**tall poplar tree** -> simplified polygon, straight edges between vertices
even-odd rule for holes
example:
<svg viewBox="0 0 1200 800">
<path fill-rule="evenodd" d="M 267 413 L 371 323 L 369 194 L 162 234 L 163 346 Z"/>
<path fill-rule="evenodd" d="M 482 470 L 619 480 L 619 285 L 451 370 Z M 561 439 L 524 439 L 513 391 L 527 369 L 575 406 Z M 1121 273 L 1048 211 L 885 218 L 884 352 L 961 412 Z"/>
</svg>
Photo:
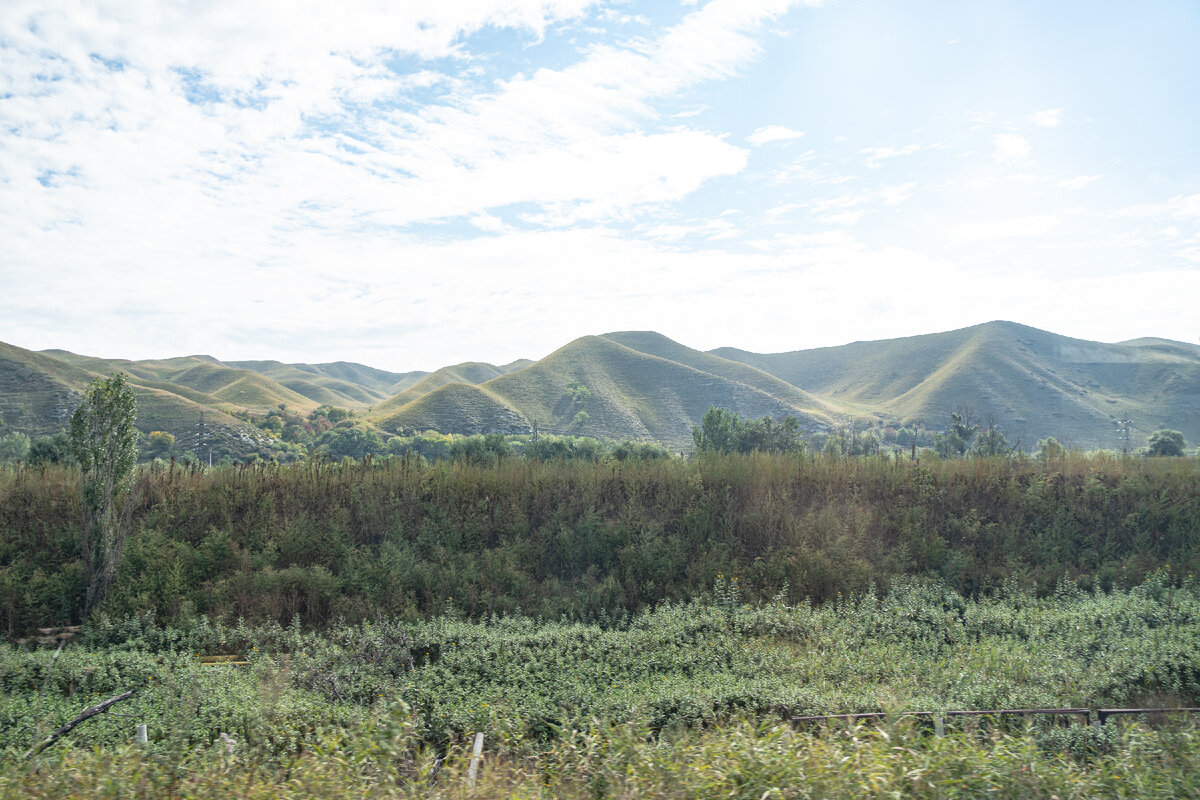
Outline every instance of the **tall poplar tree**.
<svg viewBox="0 0 1200 800">
<path fill-rule="evenodd" d="M 129 516 L 120 512 L 133 481 L 137 453 L 135 428 L 136 398 L 124 375 L 120 373 L 109 378 L 98 378 L 90 384 L 70 420 L 71 450 L 81 469 L 84 522 L 81 544 L 88 582 L 83 608 L 84 618 L 102 602 L 116 574 L 129 526 Z"/>
</svg>

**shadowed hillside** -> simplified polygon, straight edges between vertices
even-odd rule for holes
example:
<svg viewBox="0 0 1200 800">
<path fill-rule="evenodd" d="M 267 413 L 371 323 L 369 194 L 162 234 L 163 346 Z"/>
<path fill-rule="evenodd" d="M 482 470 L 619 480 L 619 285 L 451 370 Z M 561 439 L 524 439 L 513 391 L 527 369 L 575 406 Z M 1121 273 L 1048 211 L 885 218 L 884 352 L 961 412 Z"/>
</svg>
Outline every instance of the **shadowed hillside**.
<svg viewBox="0 0 1200 800">
<path fill-rule="evenodd" d="M 345 361 L 320 364 L 293 363 L 289 364 L 276 361 L 228 361 L 227 365 L 257 372 L 321 403 L 344 407 L 364 407 L 371 406 L 409 387 L 430 373 L 422 371 L 396 373 Z"/>
<path fill-rule="evenodd" d="M 106 359 L 80 355 L 61 350 L 46 350 L 44 354 L 99 375 L 109 375 L 119 371 L 128 374 L 134 383 L 170 391 L 197 402 L 210 405 L 223 403 L 254 410 L 276 407 L 279 403 L 294 404 L 297 409 L 310 410 L 320 404 L 256 372 L 229 366 L 208 355 L 196 355 L 166 359 L 133 361 L 124 359 Z"/>
<path fill-rule="evenodd" d="M 578 339 L 528 368 L 495 379 L 484 384 L 546 430 L 558 433 L 573 433 L 614 438 L 654 439 L 675 448 L 690 448 L 692 427 L 710 406 L 717 405 L 738 409 L 744 416 L 782 416 L 790 413 L 801 418 L 803 426 L 810 429 L 823 428 L 828 422 L 816 409 L 798 408 L 755 387 L 636 350 L 605 337 L 591 336 Z M 580 411 L 587 415 L 582 424 L 575 421 Z"/>
<path fill-rule="evenodd" d="M 154 379 L 158 371 L 142 362 L 111 361 L 56 351 L 38 353 L 0 343 L 0 414 L 9 429 L 21 430 L 31 436 L 49 435 L 65 429 L 84 388 L 97 377 L 105 377 L 120 370 L 125 371 L 138 402 L 137 428 L 145 433 L 159 429 L 171 433 L 183 447 L 207 454 L 209 448 L 218 456 L 226 453 L 241 454 L 254 451 L 264 442 L 262 434 L 229 415 L 230 406 L 201 391 Z M 169 364 L 169 368 L 195 369 L 206 366 L 203 357 L 187 357 L 154 363 L 158 366 Z"/>
<path fill-rule="evenodd" d="M 520 412 L 494 393 L 483 387 L 461 383 L 449 383 L 419 397 L 398 408 L 378 409 L 371 419 L 382 430 L 392 433 L 433 430 L 445 433 L 475 434 L 496 432 L 511 433 L 527 433 L 531 428 L 530 423 Z"/>
<path fill-rule="evenodd" d="M 454 383 L 477 385 L 533 364 L 532 360 L 522 359 L 503 366 L 498 366 L 482 362 L 468 362 L 441 368 L 425 376 L 407 388 L 379 405 L 376 410 L 382 414 L 386 415 L 423 396 L 444 386 Z"/>
<path fill-rule="evenodd" d="M 361 408 L 368 407 L 386 398 L 386 386 L 382 389 L 375 389 L 362 384 L 323 375 L 313 370 L 302 369 L 303 365 L 286 364 L 278 361 L 231 361 L 225 363 L 231 367 L 251 371 L 270 379 L 318 404 L 349 408 Z"/>
<path fill-rule="evenodd" d="M 711 353 L 754 366 L 833 402 L 849 401 L 873 406 L 905 423 L 923 421 L 931 427 L 940 427 L 950 410 L 959 404 L 970 404 L 981 417 L 991 414 L 1012 434 L 1022 434 L 1025 445 L 1049 434 L 1084 447 L 1116 447 L 1116 421 L 1127 412 L 1140 434 L 1139 443 L 1149 431 L 1166 426 L 1179 428 L 1192 443 L 1200 437 L 1200 348 L 1160 339 L 1108 344 L 1070 338 L 1009 322 L 994 322 L 950 332 L 776 354 L 757 354 L 724 347 Z"/>
<path fill-rule="evenodd" d="M 702 372 L 750 386 L 785 402 L 798 410 L 805 410 L 822 415 L 842 414 L 847 410 L 816 397 L 762 370 L 738 361 L 723 358 L 687 347 L 667 337 L 652 331 L 618 332 L 603 334 L 605 338 L 640 352 L 685 365 Z"/>
</svg>

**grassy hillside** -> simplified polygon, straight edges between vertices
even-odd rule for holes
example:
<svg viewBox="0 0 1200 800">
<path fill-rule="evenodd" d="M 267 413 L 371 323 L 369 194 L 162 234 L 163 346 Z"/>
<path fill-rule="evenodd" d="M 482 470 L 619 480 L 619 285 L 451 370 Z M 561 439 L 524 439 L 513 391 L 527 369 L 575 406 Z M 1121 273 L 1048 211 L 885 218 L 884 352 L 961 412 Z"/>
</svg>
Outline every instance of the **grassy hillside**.
<svg viewBox="0 0 1200 800">
<path fill-rule="evenodd" d="M 744 417 L 796 415 L 810 432 L 837 423 L 915 425 L 944 430 L 951 411 L 964 404 L 973 408 L 980 424 L 992 417 L 1009 436 L 1027 448 L 1046 435 L 1085 449 L 1119 447 L 1116 421 L 1128 415 L 1133 424 L 1133 446 L 1140 446 L 1150 432 L 1165 427 L 1181 430 L 1190 449 L 1200 443 L 1200 346 L 1150 337 L 1112 344 L 1074 339 L 1009 322 L 993 322 L 954 331 L 767 355 L 723 347 L 705 354 L 651 331 L 626 331 L 577 339 L 540 361 L 518 360 L 505 365 L 465 362 L 429 372 L 394 373 L 348 362 L 317 364 L 247 361 L 223 363 L 205 354 L 158 360 L 103 359 L 56 350 L 35 354 L 8 347 L 7 376 L 0 376 L 0 409 L 12 426 L 36 434 L 59 428 L 74 401 L 70 397 L 95 376 L 124 370 L 154 405 L 176 396 L 178 410 L 161 416 L 174 421 L 186 418 L 184 400 L 219 414 L 263 414 L 282 405 L 302 416 L 322 404 L 368 412 L 362 418 L 386 431 L 436 429 L 445 432 L 514 432 L 536 424 L 545 432 L 659 440 L 673 449 L 690 449 L 690 429 L 711 405 L 727 406 Z"/>
<path fill-rule="evenodd" d="M 1200 440 L 1200 348 L 1164 340 L 1142 340 L 1114 345 L 1074 339 L 1009 322 L 994 322 L 950 332 L 776 354 L 757 354 L 726 347 L 712 353 L 753 366 L 834 402 L 847 401 L 871 405 L 905 423 L 923 421 L 931 427 L 940 427 L 951 409 L 961 404 L 971 405 L 982 418 L 992 413 L 1011 434 L 1023 434 L 1026 445 L 1048 434 L 1088 448 L 1117 446 L 1115 421 L 1128 412 L 1137 430 L 1134 440 L 1140 443 L 1148 432 L 1165 426 L 1181 429 L 1190 443 Z"/>
<path fill-rule="evenodd" d="M 342 407 L 369 407 L 410 387 L 430 373 L 423 371 L 397 373 L 345 361 L 313 364 L 301 363 L 286 364 L 275 361 L 230 361 L 229 365 L 258 372 L 314 399 L 319 398 L 309 393 L 311 384 L 342 396 L 340 403 L 327 398 L 319 402 Z"/>
<path fill-rule="evenodd" d="M 401 390 L 422 377 L 427 373 L 419 371 L 396 373 L 351 362 L 339 361 L 330 363 L 310 364 L 294 364 L 298 369 L 318 375 L 360 385 L 387 396 Z"/>
<path fill-rule="evenodd" d="M 4 420 L 6 429 L 19 430 L 33 436 L 53 433 L 65 427 L 83 389 L 97 375 L 86 370 L 39 353 L 0 343 L 0 419 Z"/>
<path fill-rule="evenodd" d="M 210 356 L 197 355 L 157 360 L 134 361 L 123 359 L 106 359 L 80 355 L 60 350 L 42 351 L 60 361 L 84 368 L 98 375 L 109 375 L 119 371 L 127 374 L 135 384 L 166 390 L 205 405 L 225 405 L 228 411 L 236 407 L 252 410 L 264 410 L 275 407 L 282 402 L 307 412 L 321 404 L 294 391 L 259 373 L 227 365 Z"/>
<path fill-rule="evenodd" d="M 399 407 L 380 407 L 368 418 L 382 430 L 392 433 L 433 430 L 445 433 L 471 434 L 497 432 L 512 433 L 527 433 L 530 429 L 530 423 L 522 413 L 487 388 L 461 383 L 450 383 L 423 395 Z"/>
<path fill-rule="evenodd" d="M 786 402 L 797 410 L 807 411 L 820 416 L 844 415 L 850 410 L 844 406 L 839 406 L 817 397 L 760 369 L 738 361 L 723 358 L 687 347 L 658 333 L 650 331 L 607 333 L 604 337 L 637 351 L 676 362 L 715 376 L 747 385 Z"/>
<path fill-rule="evenodd" d="M 64 429 L 83 391 L 92 380 L 123 370 L 128 375 L 138 401 L 137 428 L 145 434 L 159 429 L 173 434 L 183 450 L 191 449 L 205 457 L 211 448 L 216 459 L 225 454 L 242 455 L 258 451 L 267 443 L 263 435 L 228 414 L 235 407 L 212 394 L 158 378 L 172 371 L 221 368 L 214 361 L 197 356 L 154 362 L 134 362 L 93 358 L 60 351 L 34 352 L 0 343 L 0 414 L 9 429 L 21 430 L 31 436 L 49 435 Z"/>
<path fill-rule="evenodd" d="M 656 439 L 673 448 L 690 448 L 692 427 L 713 404 L 738 409 L 744 416 L 769 416 L 798 415 L 807 428 L 821 428 L 828 420 L 813 409 L 801 409 L 752 386 L 636 350 L 605 337 L 591 336 L 576 340 L 528 368 L 491 380 L 482 386 L 498 394 L 549 433 L 575 433 L 612 438 Z M 573 422 L 580 410 L 588 417 L 581 425 Z M 589 394 L 582 399 L 574 386 L 584 387 Z"/>
<path fill-rule="evenodd" d="M 324 375 L 313 369 L 305 369 L 308 365 L 287 364 L 276 361 L 232 361 L 226 363 L 231 367 L 251 371 L 270 379 L 291 390 L 319 404 L 347 408 L 367 408 L 386 398 L 386 389 L 390 383 L 379 389 L 360 383 Z"/>
<path fill-rule="evenodd" d="M 319 404 L 255 372 L 228 367 L 222 364 L 198 364 L 169 374 L 165 377 L 171 382 L 209 395 L 219 400 L 250 410 L 264 411 L 277 407 L 281 402 L 292 408 L 306 412 L 316 408 Z"/>
<path fill-rule="evenodd" d="M 441 368 L 425 376 L 406 389 L 389 398 L 378 405 L 377 410 L 382 413 L 388 414 L 435 390 L 453 383 L 477 385 L 512 371 L 511 369 L 482 362 L 465 362 L 460 364 Z M 532 362 L 513 362 L 527 364 Z"/>
</svg>

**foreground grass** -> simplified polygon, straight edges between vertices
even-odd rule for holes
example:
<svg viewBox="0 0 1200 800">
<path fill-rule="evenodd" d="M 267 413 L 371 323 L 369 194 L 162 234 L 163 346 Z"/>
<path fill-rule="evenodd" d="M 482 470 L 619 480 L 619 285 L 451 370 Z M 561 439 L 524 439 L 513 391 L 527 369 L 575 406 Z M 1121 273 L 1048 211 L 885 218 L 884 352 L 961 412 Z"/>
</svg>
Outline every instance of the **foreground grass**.
<svg viewBox="0 0 1200 800">
<path fill-rule="evenodd" d="M 227 627 L 201 620 L 187 628 L 160 628 L 143 618 L 97 622 L 61 653 L 0 645 L 0 760 L 11 758 L 97 701 L 136 688 L 139 693 L 114 712 L 88 721 L 56 748 L 113 747 L 130 741 L 135 721 L 149 724 L 152 752 L 178 752 L 210 743 L 224 733 L 275 758 L 287 759 L 327 737 L 401 714 L 420 740 L 443 749 L 480 730 L 515 754 L 534 755 L 558 741 L 565 720 L 607 719 L 621 725 L 638 721 L 656 732 L 718 724 L 741 715 L 764 719 L 826 713 L 1067 706 L 1083 707 L 1200 705 L 1200 587 L 1186 577 L 1177 582 L 1164 569 L 1128 592 L 1086 593 L 1065 582 L 1053 597 L 1039 599 L 1016 590 L 1001 598 L 970 600 L 937 584 L 913 584 L 820 606 L 741 603 L 736 582 L 723 580 L 705 601 L 666 605 L 628 619 L 589 624 L 510 617 L 474 622 L 460 619 L 452 607 L 434 620 L 410 623 L 387 621 L 319 630 L 273 625 Z M 201 666 L 197 654 L 235 653 L 248 665 Z"/>
<path fill-rule="evenodd" d="M 905 723 L 804 732 L 787 725 L 738 720 L 713 730 L 690 729 L 656 737 L 646 727 L 593 724 L 582 730 L 566 730 L 555 745 L 534 756 L 512 756 L 501 746 L 490 751 L 474 788 L 465 782 L 466 754 L 456 749 L 440 770 L 403 721 L 332 735 L 283 764 L 221 744 L 158 756 L 130 749 L 96 750 L 49 757 L 32 764 L 12 764 L 0 771 L 0 797 L 10 798 L 502 798 L 832 798 L 1188 798 L 1200 796 L 1200 736 L 1194 728 L 1158 732 L 1134 725 L 1110 737 L 1093 737 L 1092 752 L 1074 755 L 1057 751 L 1031 735 L 964 733 L 936 739 Z"/>
</svg>

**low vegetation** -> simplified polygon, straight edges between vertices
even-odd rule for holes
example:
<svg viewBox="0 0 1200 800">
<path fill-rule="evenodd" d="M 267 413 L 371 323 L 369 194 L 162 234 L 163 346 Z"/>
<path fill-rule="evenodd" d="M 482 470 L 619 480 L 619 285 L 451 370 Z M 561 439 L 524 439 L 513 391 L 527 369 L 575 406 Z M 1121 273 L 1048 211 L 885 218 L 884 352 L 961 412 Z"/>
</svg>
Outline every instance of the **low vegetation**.
<svg viewBox="0 0 1200 800">
<path fill-rule="evenodd" d="M 1042 600 L 1013 586 L 992 599 L 971 600 L 935 583 L 912 583 L 816 606 L 742 602 L 736 581 L 722 577 L 705 598 L 589 623 L 538 620 L 516 615 L 467 622 L 448 598 L 439 616 L 407 624 L 393 619 L 315 630 L 299 624 L 227 625 L 198 618 L 189 625 L 161 628 L 151 618 L 97 619 L 62 653 L 0 645 L 0 758 L 12 765 L 0 774 L 5 791 L 58 796 L 119 777 L 149 796 L 206 796 L 237 781 L 265 795 L 317 796 L 342 790 L 367 796 L 429 792 L 453 796 L 462 791 L 463 750 L 472 732 L 486 733 L 485 796 L 635 796 L 662 791 L 662 796 L 802 796 L 807 791 L 850 797 L 873 785 L 919 797 L 974 796 L 992 790 L 1019 797 L 1018 788 L 1048 796 L 1074 784 L 1110 791 L 1124 780 L 1169 796 L 1200 763 L 1200 742 L 1184 717 L 1154 722 L 1159 731 L 1115 721 L 1098 730 L 1064 721 L 957 721 L 939 741 L 918 721 L 895 719 L 882 726 L 786 725 L 793 714 L 1054 706 L 1196 705 L 1200 692 L 1200 585 L 1161 570 L 1128 591 L 1087 593 L 1066 580 Z M 86 706 L 132 688 L 140 691 L 117 712 L 94 718 L 36 759 L 54 767 L 36 781 L 15 764 L 18 754 Z M 135 722 L 149 725 L 150 745 L 137 755 L 127 748 Z M 201 665 L 197 655 L 235 654 L 248 664 Z M 451 756 L 435 783 L 435 758 Z"/>
</svg>

